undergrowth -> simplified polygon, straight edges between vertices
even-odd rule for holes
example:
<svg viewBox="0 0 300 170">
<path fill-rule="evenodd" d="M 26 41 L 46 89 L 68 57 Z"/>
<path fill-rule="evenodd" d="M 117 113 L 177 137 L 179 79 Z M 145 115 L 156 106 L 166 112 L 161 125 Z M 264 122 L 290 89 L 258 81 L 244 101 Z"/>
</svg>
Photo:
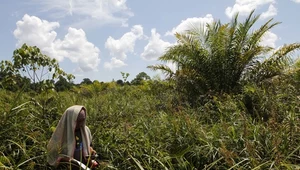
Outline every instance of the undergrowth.
<svg viewBox="0 0 300 170">
<path fill-rule="evenodd" d="M 59 92 L 49 91 L 39 94 L 21 92 L 17 93 L 1 90 L 0 106 L 2 110 L 0 116 L 0 169 L 54 169 L 46 163 L 46 146 L 64 110 L 72 105 L 79 104 L 87 107 L 87 124 L 90 128 L 93 135 L 94 148 L 100 156 L 101 165 L 98 169 L 160 169 L 171 170 L 184 169 L 188 170 L 197 169 L 299 169 L 300 159 L 300 151 L 299 90 L 289 86 L 275 89 L 251 86 L 246 86 L 242 94 L 225 94 L 214 96 L 206 103 L 192 108 L 183 104 L 179 106 L 177 96 L 168 85 L 159 85 L 155 83 L 150 85 L 132 86 L 114 86 L 98 90 L 94 88 L 76 88 L 67 92 Z M 251 114 L 245 100 L 246 95 L 252 105 Z"/>
</svg>

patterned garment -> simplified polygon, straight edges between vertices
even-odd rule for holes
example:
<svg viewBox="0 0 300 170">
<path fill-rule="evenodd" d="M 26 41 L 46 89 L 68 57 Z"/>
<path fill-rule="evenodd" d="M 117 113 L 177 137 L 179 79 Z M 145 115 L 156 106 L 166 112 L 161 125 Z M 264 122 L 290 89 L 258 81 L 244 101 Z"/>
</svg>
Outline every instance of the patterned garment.
<svg viewBox="0 0 300 170">
<path fill-rule="evenodd" d="M 79 161 L 84 163 L 85 161 L 85 157 L 84 159 L 82 152 L 83 154 L 83 149 L 82 136 L 80 130 L 76 130 L 75 133 L 76 146 L 75 148 L 74 155 L 74 159 L 78 160 Z"/>
</svg>

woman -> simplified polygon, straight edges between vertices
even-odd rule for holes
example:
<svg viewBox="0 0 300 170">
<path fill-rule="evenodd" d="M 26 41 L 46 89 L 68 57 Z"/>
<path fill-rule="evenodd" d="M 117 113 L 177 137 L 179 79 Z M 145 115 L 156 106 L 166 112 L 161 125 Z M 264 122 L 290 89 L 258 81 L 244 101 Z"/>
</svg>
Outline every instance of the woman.
<svg viewBox="0 0 300 170">
<path fill-rule="evenodd" d="M 75 105 L 70 107 L 65 111 L 60 120 L 51 138 L 47 147 L 48 153 L 47 161 L 51 165 L 56 167 L 62 162 L 72 162 L 72 164 L 75 162 L 74 159 L 84 164 L 88 163 L 87 157 L 96 153 L 93 149 L 91 144 L 92 138 L 91 133 L 89 129 L 85 124 L 86 116 L 86 108 L 83 106 Z"/>
</svg>

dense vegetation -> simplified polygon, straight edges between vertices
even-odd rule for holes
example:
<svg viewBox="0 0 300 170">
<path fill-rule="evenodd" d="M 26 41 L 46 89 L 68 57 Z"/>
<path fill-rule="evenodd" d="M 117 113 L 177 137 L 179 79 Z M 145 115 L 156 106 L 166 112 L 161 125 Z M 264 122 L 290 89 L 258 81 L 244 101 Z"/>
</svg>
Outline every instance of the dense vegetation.
<svg viewBox="0 0 300 170">
<path fill-rule="evenodd" d="M 297 43 L 284 46 L 275 51 L 271 48 L 263 46 L 259 43 L 264 34 L 274 26 L 278 25 L 271 20 L 256 30 L 250 30 L 260 16 L 254 16 L 252 12 L 244 22 L 238 22 L 238 15 L 231 23 L 223 24 L 216 22 L 200 29 L 192 29 L 185 33 L 177 34 L 178 44 L 170 48 L 159 60 L 176 64 L 178 69 L 174 72 L 165 65 L 148 66 L 153 69 L 164 70 L 169 76 L 167 80 L 151 79 L 145 73 L 141 73 L 131 82 L 126 81 L 128 74 L 122 73 L 124 80 L 102 83 L 85 79 L 81 83 L 76 85 L 70 82 L 72 76 L 61 71 L 54 75 L 57 80 L 33 82 L 21 76 L 18 65 L 32 67 L 38 65 L 35 61 L 31 66 L 21 61 L 19 63 L 3 61 L 1 69 L 1 79 L 2 83 L 0 105 L 2 112 L 0 116 L 0 168 L 7 169 L 54 169 L 46 164 L 46 146 L 64 110 L 73 104 L 80 104 L 86 106 L 88 114 L 87 123 L 93 134 L 94 147 L 100 156 L 101 169 L 239 169 L 299 169 L 300 159 L 300 62 L 297 56 L 289 55 L 300 47 Z M 52 60 L 53 65 L 59 70 L 59 66 Z M 260 56 L 267 56 L 261 60 Z M 32 83 L 37 86 L 32 87 Z"/>
</svg>

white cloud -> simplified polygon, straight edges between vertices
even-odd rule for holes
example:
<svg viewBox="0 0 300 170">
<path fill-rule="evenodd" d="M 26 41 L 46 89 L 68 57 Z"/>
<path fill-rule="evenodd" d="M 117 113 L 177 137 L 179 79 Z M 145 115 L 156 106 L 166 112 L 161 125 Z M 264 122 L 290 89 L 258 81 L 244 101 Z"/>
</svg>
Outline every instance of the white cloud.
<svg viewBox="0 0 300 170">
<path fill-rule="evenodd" d="M 191 29 L 192 28 L 196 27 L 196 28 L 204 26 L 208 23 L 212 23 L 213 21 L 213 16 L 211 14 L 207 14 L 205 17 L 201 18 L 202 17 L 196 18 L 197 17 L 189 18 L 185 19 L 187 20 L 182 20 L 180 24 L 176 27 L 171 30 L 173 31 L 169 31 L 164 35 L 174 35 L 176 33 L 182 33 L 186 31 Z"/>
<path fill-rule="evenodd" d="M 118 58 L 112 57 L 110 62 L 105 62 L 104 64 L 104 68 L 106 68 L 112 70 L 113 68 L 117 68 L 122 67 L 128 65 L 126 64 L 121 60 L 117 59 Z"/>
<path fill-rule="evenodd" d="M 262 13 L 261 15 L 261 19 L 263 19 L 275 16 L 277 15 L 277 8 L 274 7 L 273 4 L 270 4 L 269 9 L 268 7 L 268 11 Z"/>
<path fill-rule="evenodd" d="M 67 34 L 62 41 L 58 40 L 54 42 L 57 50 L 65 57 L 69 58 L 72 62 L 77 63 L 79 64 L 79 68 L 84 72 L 94 70 L 96 71 L 98 66 L 100 62 L 99 53 L 100 55 L 100 50 L 92 43 L 87 40 L 85 33 L 82 29 L 69 28 Z"/>
<path fill-rule="evenodd" d="M 110 51 L 110 55 L 113 57 L 111 61 L 114 61 L 110 63 L 113 63 L 119 66 L 124 66 L 124 60 L 128 59 L 127 58 L 127 53 L 134 53 L 134 49 L 136 40 L 143 38 L 143 27 L 140 25 L 134 25 L 131 29 L 131 31 L 126 33 L 119 39 L 115 39 L 110 36 L 108 38 L 105 44 L 105 48 L 109 50 Z M 109 68 L 114 68 L 112 67 L 106 67 Z M 120 62 L 121 60 L 122 62 L 122 63 Z"/>
<path fill-rule="evenodd" d="M 264 36 L 263 36 L 261 41 L 260 44 L 261 45 L 268 46 L 274 48 L 276 47 L 276 44 L 275 44 L 278 39 L 278 36 L 270 31 L 267 31 Z"/>
<path fill-rule="evenodd" d="M 30 45 L 35 45 L 39 47 L 40 49 L 44 49 L 47 48 L 52 45 L 52 44 L 56 38 L 57 34 L 54 30 L 60 26 L 58 22 L 49 22 L 45 20 L 41 20 L 40 18 L 34 16 L 30 16 L 26 14 L 25 14 L 21 20 L 16 23 L 17 27 L 14 31 L 14 35 L 17 40 L 18 40 L 17 45 L 19 47 L 24 43 L 26 43 Z M 52 56 L 59 60 L 63 59 L 57 56 Z M 48 52 L 48 50 L 43 50 L 44 52 Z"/>
<path fill-rule="evenodd" d="M 90 19 L 96 19 L 106 23 L 118 23 L 127 26 L 127 21 L 129 17 L 133 16 L 133 14 L 126 4 L 126 0 L 88 0 L 90 1 L 84 0 L 42 0 L 44 1 L 36 0 L 31 0 L 36 4 L 42 5 L 42 10 L 48 12 L 48 11 L 53 12 L 54 17 L 63 17 L 67 15 L 76 15 L 81 16 L 87 19 L 86 16 Z"/>
<path fill-rule="evenodd" d="M 82 29 L 69 28 L 68 31 L 63 40 L 56 39 L 57 33 L 53 30 L 59 27 L 59 23 L 55 22 L 50 22 L 46 21 L 34 16 L 30 16 L 26 14 L 21 20 L 16 23 L 17 27 L 14 31 L 14 35 L 17 40 L 17 46 L 20 47 L 24 42 L 32 46 L 36 46 L 40 48 L 42 52 L 50 57 L 55 58 L 60 62 L 65 58 L 69 58 L 73 63 L 78 63 L 80 71 L 96 71 L 97 67 L 100 62 L 100 56 L 99 58 L 100 50 L 96 46 L 87 40 L 85 33 Z"/>
<path fill-rule="evenodd" d="M 300 3 L 300 0 L 291 0 L 297 3 Z"/>
<path fill-rule="evenodd" d="M 170 42 L 162 41 L 164 40 L 160 39 L 160 34 L 156 32 L 156 29 L 152 29 L 151 32 L 151 36 L 148 43 L 144 48 L 144 50 L 142 54 L 141 53 L 141 57 L 145 59 L 146 60 L 155 60 L 159 58 L 165 51 L 166 49 L 172 45 Z"/>
<path fill-rule="evenodd" d="M 236 1 L 233 7 L 227 7 L 225 11 L 226 15 L 230 18 L 232 18 L 232 16 L 238 12 L 239 12 L 240 15 L 244 15 L 244 16 L 249 14 L 252 10 L 256 9 L 259 7 L 267 4 L 271 4 L 275 3 L 275 0 L 236 0 Z M 272 12 L 273 16 L 277 14 L 277 9 L 275 13 L 274 14 L 275 9 L 271 9 L 276 7 L 272 6 L 270 10 L 270 6 L 268 10 L 268 11 Z M 267 14 L 269 15 L 267 11 L 266 16 Z"/>
</svg>

